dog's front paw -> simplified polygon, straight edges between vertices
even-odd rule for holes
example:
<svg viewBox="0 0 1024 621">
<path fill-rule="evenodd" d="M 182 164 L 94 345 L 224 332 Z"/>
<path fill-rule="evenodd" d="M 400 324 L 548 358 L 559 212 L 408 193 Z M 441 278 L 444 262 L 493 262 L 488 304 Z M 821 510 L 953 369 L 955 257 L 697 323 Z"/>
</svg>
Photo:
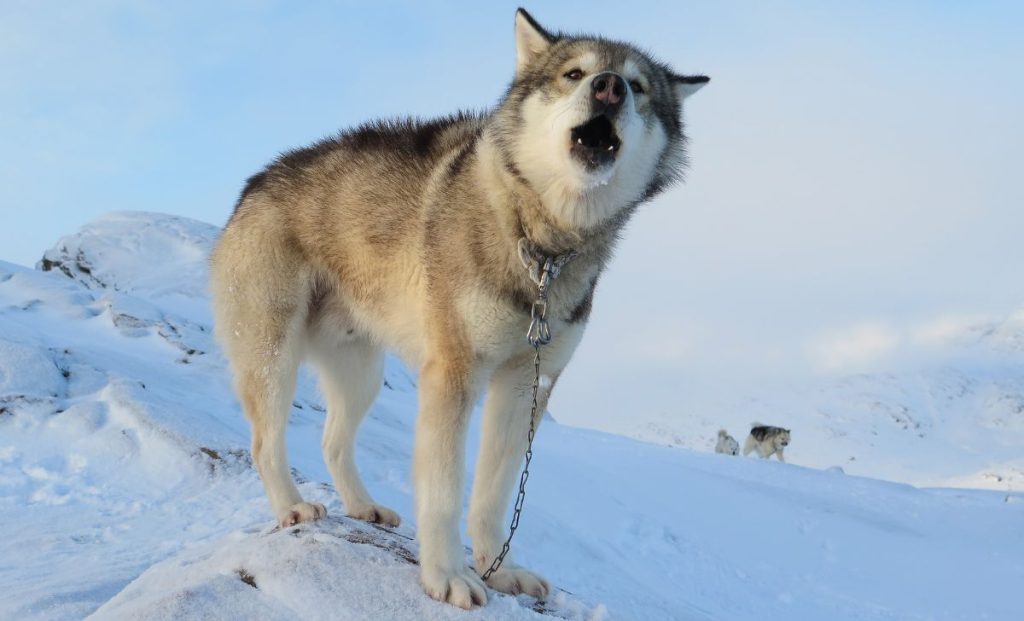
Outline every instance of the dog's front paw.
<svg viewBox="0 0 1024 621">
<path fill-rule="evenodd" d="M 540 600 L 546 599 L 550 591 L 550 585 L 546 579 L 530 571 L 514 565 L 503 565 L 487 579 L 486 584 L 497 591 L 512 595 L 526 594 Z"/>
<path fill-rule="evenodd" d="M 357 519 L 373 523 L 377 523 L 389 526 L 396 527 L 400 524 L 401 520 L 400 516 L 393 510 L 384 506 L 371 503 L 354 506 L 348 508 L 348 516 Z"/>
<path fill-rule="evenodd" d="M 281 528 L 286 528 L 304 522 L 309 522 L 326 517 L 327 511 L 324 505 L 317 503 L 300 502 L 292 505 L 278 512 L 277 518 L 278 524 Z"/>
<path fill-rule="evenodd" d="M 460 570 L 447 571 L 436 568 L 423 567 L 421 574 L 421 581 L 427 594 L 438 601 L 445 602 L 464 609 L 470 609 L 487 604 L 486 588 L 480 577 L 469 567 L 463 566 Z"/>
</svg>

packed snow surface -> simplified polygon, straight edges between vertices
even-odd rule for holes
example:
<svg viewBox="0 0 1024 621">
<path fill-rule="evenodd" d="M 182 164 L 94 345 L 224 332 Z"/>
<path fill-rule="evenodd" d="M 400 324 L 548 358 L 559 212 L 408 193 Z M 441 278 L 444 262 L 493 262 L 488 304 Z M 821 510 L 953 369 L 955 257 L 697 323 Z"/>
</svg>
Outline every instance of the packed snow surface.
<svg viewBox="0 0 1024 621">
<path fill-rule="evenodd" d="M 924 488 L 845 474 L 869 456 L 892 465 L 928 450 L 967 470 L 934 472 L 937 481 L 984 488 L 986 468 L 971 469 L 981 453 L 1024 471 L 1018 439 L 1024 417 L 1017 380 L 1023 332 L 1009 325 L 978 339 L 998 339 L 1011 366 L 956 371 L 940 385 L 954 392 L 924 421 L 899 405 L 944 396 L 932 385 L 905 385 L 902 378 L 855 378 L 820 397 L 834 416 L 795 432 L 789 464 L 712 454 L 714 420 L 673 432 L 684 449 L 545 422 L 538 437 L 523 520 L 513 547 L 518 561 L 548 577 L 558 590 L 546 603 L 494 594 L 484 608 L 466 613 L 424 596 L 417 582 L 410 463 L 416 397 L 415 378 L 398 361 L 388 360 L 385 388 L 360 432 L 358 464 L 373 495 L 402 514 L 404 525 L 391 531 L 345 518 L 319 453 L 324 407 L 309 376 L 302 376 L 289 425 L 290 455 L 305 497 L 327 504 L 331 517 L 318 523 L 277 530 L 248 453 L 248 427 L 233 396 L 226 364 L 212 338 L 206 287 L 206 257 L 219 229 L 202 223 L 159 214 L 117 213 L 93 223 L 47 250 L 36 270 L 0 262 L 0 511 L 8 535 L 0 540 L 0 618 L 9 619 L 546 619 L 1016 620 L 1022 618 L 1018 590 L 1024 582 L 1024 496 L 1019 483 L 1002 489 Z M 833 435 L 866 409 L 878 413 L 861 437 L 844 434 L 839 454 L 824 444 L 798 449 L 797 438 Z M 896 467 L 877 475 L 911 481 Z M 667 435 L 652 427 L 652 438 L 663 443 Z M 850 450 L 866 457 L 851 463 Z"/>
</svg>

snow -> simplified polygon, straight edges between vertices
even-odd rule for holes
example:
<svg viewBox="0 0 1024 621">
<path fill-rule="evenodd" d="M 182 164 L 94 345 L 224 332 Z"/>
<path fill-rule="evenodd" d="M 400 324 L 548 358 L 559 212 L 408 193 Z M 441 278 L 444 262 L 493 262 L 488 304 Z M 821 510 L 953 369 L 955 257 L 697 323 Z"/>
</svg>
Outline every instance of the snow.
<svg viewBox="0 0 1024 621">
<path fill-rule="evenodd" d="M 213 341 L 205 284 L 205 258 L 218 229 L 195 221 L 157 214 L 117 213 L 90 224 L 46 252 L 45 272 L 0 262 L 0 509 L 9 535 L 0 540 L 0 618 L 59 619 L 97 618 L 574 619 L 1008 620 L 1020 618 L 1018 590 L 1024 576 L 1024 479 L 1020 411 L 1023 315 L 968 331 L 957 328 L 951 364 L 919 374 L 849 377 L 707 412 L 684 426 L 673 420 L 648 429 L 650 442 L 545 421 L 538 435 L 523 520 L 513 546 L 517 561 L 542 573 L 559 589 L 546 605 L 493 593 L 486 608 L 465 613 L 423 596 L 417 581 L 410 467 L 416 380 L 397 360 L 388 359 L 385 388 L 360 432 L 358 464 L 370 491 L 407 520 L 392 532 L 345 518 L 319 453 L 324 406 L 308 373 L 300 379 L 289 429 L 290 454 L 305 497 L 325 503 L 331 516 L 323 522 L 276 531 L 260 482 L 248 457 L 248 427 L 232 394 L 224 360 Z M 787 464 L 710 453 L 721 414 L 742 442 L 742 426 L 754 419 L 795 427 Z"/>
</svg>

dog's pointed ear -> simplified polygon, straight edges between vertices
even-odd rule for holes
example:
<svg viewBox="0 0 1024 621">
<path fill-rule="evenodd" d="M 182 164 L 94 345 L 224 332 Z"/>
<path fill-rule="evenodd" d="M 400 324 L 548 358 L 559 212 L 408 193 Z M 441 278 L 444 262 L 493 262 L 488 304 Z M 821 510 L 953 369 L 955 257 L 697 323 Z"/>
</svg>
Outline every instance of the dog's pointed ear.
<svg viewBox="0 0 1024 621">
<path fill-rule="evenodd" d="M 516 13 L 515 22 L 515 30 L 517 63 L 516 76 L 520 76 L 533 60 L 547 49 L 553 41 L 553 37 L 540 26 L 526 10 L 519 8 Z"/>
<path fill-rule="evenodd" d="M 672 80 L 681 101 L 695 93 L 710 81 L 709 76 L 699 75 L 693 76 L 673 75 Z"/>
</svg>

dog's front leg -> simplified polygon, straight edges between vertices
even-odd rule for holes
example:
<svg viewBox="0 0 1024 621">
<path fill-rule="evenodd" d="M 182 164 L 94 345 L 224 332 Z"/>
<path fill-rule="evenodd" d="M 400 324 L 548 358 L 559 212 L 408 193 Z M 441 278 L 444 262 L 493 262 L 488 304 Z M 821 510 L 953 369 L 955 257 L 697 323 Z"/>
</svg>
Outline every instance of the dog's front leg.
<svg viewBox="0 0 1024 621">
<path fill-rule="evenodd" d="M 509 524 L 506 511 L 518 483 L 526 447 L 532 402 L 532 389 L 535 378 L 534 355 L 532 351 L 525 355 L 515 357 L 499 367 L 490 380 L 481 431 L 480 450 L 476 468 L 467 529 L 473 541 L 475 568 L 481 575 L 491 566 L 508 535 Z M 562 327 L 555 339 L 541 350 L 541 370 L 536 417 L 533 424 L 538 428 L 554 384 L 571 357 L 583 334 L 583 324 L 570 324 Z M 488 580 L 488 585 L 499 591 L 512 594 L 525 593 L 543 600 L 551 589 L 544 578 L 515 564 L 509 554 L 499 569 Z"/>
<path fill-rule="evenodd" d="M 422 583 L 429 596 L 466 609 L 486 603 L 486 589 L 480 577 L 466 564 L 459 533 L 465 465 L 465 441 L 469 415 L 475 395 L 470 358 L 451 351 L 430 358 L 421 371 L 419 392 L 420 408 L 415 437 L 414 456 L 414 475 Z"/>
<path fill-rule="evenodd" d="M 500 551 L 509 529 L 506 511 L 510 498 L 518 481 L 526 447 L 531 410 L 534 370 L 532 357 L 520 358 L 501 366 L 491 378 L 486 401 L 481 431 L 481 444 L 475 475 L 468 523 L 470 536 L 473 541 L 475 568 L 481 575 L 489 568 Z M 488 578 L 488 585 L 499 591 L 511 594 L 525 593 L 539 599 L 545 599 L 551 587 L 545 579 L 515 564 L 509 553 L 499 570 Z M 550 381 L 538 392 L 538 410 L 534 425 L 538 427 L 548 399 Z"/>
<path fill-rule="evenodd" d="M 776 450 L 776 455 L 779 461 L 785 463 L 783 450 L 784 449 L 780 448 Z"/>
</svg>

